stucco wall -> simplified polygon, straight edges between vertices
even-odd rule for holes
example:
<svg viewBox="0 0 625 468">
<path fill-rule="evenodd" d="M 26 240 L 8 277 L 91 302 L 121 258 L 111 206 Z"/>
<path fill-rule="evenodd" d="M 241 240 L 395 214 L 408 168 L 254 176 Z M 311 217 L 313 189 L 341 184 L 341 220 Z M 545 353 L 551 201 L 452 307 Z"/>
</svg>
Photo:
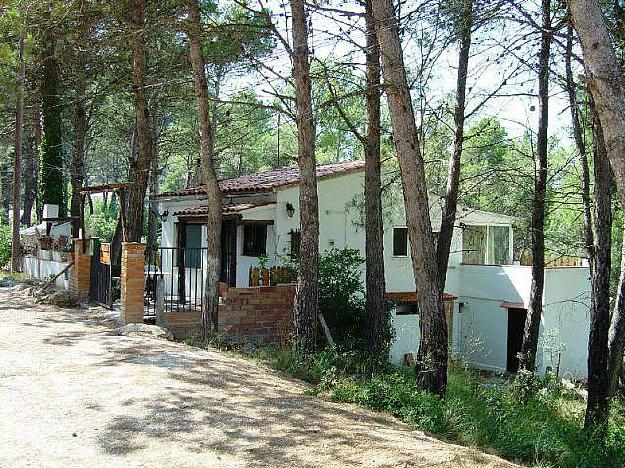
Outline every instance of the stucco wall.
<svg viewBox="0 0 625 468">
<path fill-rule="evenodd" d="M 30 255 L 24 255 L 22 263 L 23 272 L 28 275 L 43 280 L 47 280 L 60 272 L 67 267 L 68 262 L 60 262 L 52 260 L 46 260 Z M 67 272 L 55 280 L 55 286 L 68 290 L 69 288 L 69 272 Z"/>
<path fill-rule="evenodd" d="M 466 361 L 484 369 L 506 371 L 508 313 L 501 305 L 504 301 L 528 305 L 531 282 L 531 266 L 479 266 L 461 265 L 461 274 L 458 321 L 459 331 L 457 352 Z M 587 267 L 563 267 L 547 269 L 545 273 L 544 309 L 541 319 L 537 363 L 539 373 L 544 374 L 547 368 L 556 369 L 558 358 L 560 362 L 560 374 L 571 378 L 585 378 L 589 327 L 589 272 Z"/>
</svg>

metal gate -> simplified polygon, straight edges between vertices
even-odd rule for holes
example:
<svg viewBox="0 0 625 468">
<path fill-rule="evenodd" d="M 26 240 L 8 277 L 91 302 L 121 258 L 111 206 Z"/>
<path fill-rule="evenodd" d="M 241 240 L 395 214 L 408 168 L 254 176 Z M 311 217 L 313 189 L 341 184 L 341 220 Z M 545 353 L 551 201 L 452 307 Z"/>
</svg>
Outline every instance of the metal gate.
<svg viewBox="0 0 625 468">
<path fill-rule="evenodd" d="M 112 310 L 112 296 L 111 292 L 112 280 L 110 254 L 110 244 L 100 244 L 99 239 L 92 239 L 90 249 L 92 249 L 90 287 L 90 300 Z"/>
<path fill-rule="evenodd" d="M 207 248 L 175 247 L 162 247 L 152 250 L 148 250 L 145 269 L 144 316 L 149 317 L 155 316 L 156 310 L 157 286 L 159 279 L 163 281 L 163 306 L 165 312 L 178 312 L 197 311 L 202 309 L 205 274 L 204 268 L 207 260 Z"/>
</svg>

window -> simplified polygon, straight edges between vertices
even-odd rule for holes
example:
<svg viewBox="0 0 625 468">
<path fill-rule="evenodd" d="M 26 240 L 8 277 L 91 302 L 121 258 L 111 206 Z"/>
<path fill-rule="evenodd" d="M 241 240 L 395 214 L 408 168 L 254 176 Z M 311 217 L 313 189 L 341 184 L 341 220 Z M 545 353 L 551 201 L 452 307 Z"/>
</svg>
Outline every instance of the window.
<svg viewBox="0 0 625 468">
<path fill-rule="evenodd" d="M 289 256 L 293 258 L 299 258 L 301 239 L 301 230 L 292 230 L 289 232 L 290 240 L 290 249 Z"/>
<path fill-rule="evenodd" d="M 243 241 L 243 255 L 248 256 L 258 256 L 266 254 L 267 226 L 266 224 L 247 224 L 243 226 L 244 230 Z"/>
<path fill-rule="evenodd" d="M 393 230 L 393 256 L 407 256 L 408 250 L 408 244 L 407 227 L 394 227 Z"/>
<path fill-rule="evenodd" d="M 468 264 L 482 265 L 486 263 L 486 240 L 487 226 L 465 226 L 462 235 L 462 262 Z"/>
<path fill-rule="evenodd" d="M 396 315 L 419 315 L 419 309 L 417 304 L 415 303 L 398 303 L 396 306 Z"/>
<path fill-rule="evenodd" d="M 463 263 L 471 264 L 507 265 L 510 261 L 510 226 L 465 226 L 462 239 L 463 245 Z"/>
<path fill-rule="evenodd" d="M 510 262 L 509 253 L 509 240 L 510 228 L 507 226 L 489 226 L 489 262 L 498 265 L 505 265 Z"/>
<path fill-rule="evenodd" d="M 198 224 L 185 224 L 185 267 L 190 268 L 200 268 L 201 264 L 202 225 Z"/>
<path fill-rule="evenodd" d="M 404 257 L 408 255 L 408 240 L 407 227 L 394 227 L 393 230 L 393 256 Z M 436 248 L 439 232 L 434 231 L 432 232 L 435 248 Z"/>
</svg>

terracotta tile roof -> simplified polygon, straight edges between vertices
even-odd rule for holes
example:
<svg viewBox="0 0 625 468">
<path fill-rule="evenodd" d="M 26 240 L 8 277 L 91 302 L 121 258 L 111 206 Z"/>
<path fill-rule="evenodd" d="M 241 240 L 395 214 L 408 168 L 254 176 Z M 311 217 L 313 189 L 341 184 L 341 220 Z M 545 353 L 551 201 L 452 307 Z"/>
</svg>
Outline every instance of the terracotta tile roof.
<svg viewBox="0 0 625 468">
<path fill-rule="evenodd" d="M 222 215 L 234 214 L 238 213 L 242 211 L 260 206 L 268 205 L 274 202 L 267 203 L 246 203 L 231 205 L 222 205 Z M 206 205 L 200 205 L 195 207 L 189 208 L 174 212 L 174 216 L 187 217 L 203 216 L 207 216 L 208 213 Z"/>
<path fill-rule="evenodd" d="M 260 192 L 265 192 L 272 191 L 277 188 L 299 183 L 299 171 L 298 167 L 286 167 L 252 175 L 248 175 L 226 180 L 220 181 L 220 187 L 223 193 Z M 317 166 L 317 178 L 329 177 L 337 174 L 346 173 L 362 169 L 364 168 L 364 161 L 347 161 L 349 162 L 322 164 Z M 156 197 L 168 197 L 198 195 L 204 194 L 204 186 L 185 189 L 178 191 L 172 191 L 161 193 Z"/>
</svg>

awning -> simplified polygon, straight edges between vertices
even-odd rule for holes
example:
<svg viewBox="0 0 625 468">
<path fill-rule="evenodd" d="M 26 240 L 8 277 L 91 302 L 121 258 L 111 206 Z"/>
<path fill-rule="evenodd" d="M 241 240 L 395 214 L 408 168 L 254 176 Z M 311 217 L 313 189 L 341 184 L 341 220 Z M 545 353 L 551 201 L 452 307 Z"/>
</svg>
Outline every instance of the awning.
<svg viewBox="0 0 625 468">
<path fill-rule="evenodd" d="M 385 292 L 385 299 L 390 301 L 407 304 L 416 304 L 418 296 L 415 291 L 402 291 L 398 292 Z M 443 292 L 443 302 L 451 302 L 458 298 L 454 295 L 449 293 Z"/>
<path fill-rule="evenodd" d="M 275 202 L 266 202 L 264 203 L 253 203 L 227 204 L 222 206 L 222 215 L 225 216 L 238 214 L 246 210 L 270 204 L 275 204 Z M 194 207 L 185 209 L 174 212 L 173 215 L 182 218 L 191 218 L 206 217 L 208 214 L 208 209 L 207 205 L 201 205 Z"/>
</svg>

